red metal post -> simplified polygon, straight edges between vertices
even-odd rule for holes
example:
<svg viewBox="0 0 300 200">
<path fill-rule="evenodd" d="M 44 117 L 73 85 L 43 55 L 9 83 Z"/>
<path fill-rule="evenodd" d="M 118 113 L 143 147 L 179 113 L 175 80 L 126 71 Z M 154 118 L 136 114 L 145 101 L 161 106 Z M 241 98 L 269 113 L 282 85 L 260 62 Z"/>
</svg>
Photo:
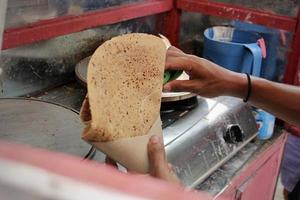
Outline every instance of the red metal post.
<svg viewBox="0 0 300 200">
<path fill-rule="evenodd" d="M 300 57 L 298 60 L 298 67 L 297 68 L 295 77 L 294 82 L 295 85 L 300 86 Z"/>
<path fill-rule="evenodd" d="M 43 21 L 37 22 L 25 27 L 8 29 L 4 33 L 3 44 L 2 49 L 14 48 L 15 47 L 39 41 L 48 39 L 59 36 L 81 31 L 90 28 L 96 27 L 102 25 L 114 24 L 115 23 L 146 16 L 153 15 L 169 11 L 173 8 L 173 1 L 169 0 L 168 1 L 162 0 L 149 0 L 149 1 L 138 3 L 121 6 L 113 8 L 102 9 L 98 11 L 89 12 L 78 16 L 71 16 L 59 17 L 54 19 Z"/>
<path fill-rule="evenodd" d="M 177 0 L 177 8 L 187 11 L 194 12 L 199 12 L 206 15 L 216 16 L 218 17 L 230 19 L 250 22 L 266 26 L 289 31 L 294 32 L 296 27 L 297 19 L 295 18 L 276 14 L 269 12 L 248 8 L 227 3 L 221 3 L 212 1 L 196 0 Z"/>
<path fill-rule="evenodd" d="M 174 3 L 173 8 L 170 12 L 168 12 L 164 20 L 163 25 L 163 29 L 162 33 L 168 38 L 173 46 L 178 46 L 180 30 L 181 18 L 181 10 L 177 9 L 176 2 L 176 1 L 169 0 L 172 1 Z"/>
<path fill-rule="evenodd" d="M 300 8 L 298 12 L 298 16 L 297 25 L 294 33 L 293 40 L 291 46 L 291 50 L 288 57 L 288 63 L 285 72 L 284 79 L 284 83 L 290 84 L 294 84 L 294 81 L 296 76 L 297 70 L 297 66 L 300 61 L 299 56 L 300 58 Z"/>
</svg>

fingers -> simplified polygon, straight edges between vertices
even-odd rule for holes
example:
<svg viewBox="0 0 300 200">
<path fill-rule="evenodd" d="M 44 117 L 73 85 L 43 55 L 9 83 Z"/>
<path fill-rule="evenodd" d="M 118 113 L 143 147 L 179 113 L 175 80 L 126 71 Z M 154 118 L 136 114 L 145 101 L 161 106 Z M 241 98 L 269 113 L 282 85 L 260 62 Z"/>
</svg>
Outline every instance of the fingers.
<svg viewBox="0 0 300 200">
<path fill-rule="evenodd" d="M 176 49 L 178 48 L 171 46 L 173 47 L 170 47 L 167 51 L 167 57 L 172 56 L 178 57 L 179 56 L 185 56 L 186 54 L 182 51 L 180 49 Z"/>
<path fill-rule="evenodd" d="M 183 57 L 186 55 L 182 53 L 177 51 L 168 50 L 167 53 L 167 58 L 172 57 Z"/>
<path fill-rule="evenodd" d="M 190 92 L 195 93 L 196 89 L 198 86 L 196 81 L 194 80 L 174 80 L 164 85 L 163 90 L 165 92 Z"/>
<path fill-rule="evenodd" d="M 165 70 L 183 70 L 187 72 L 188 73 L 192 71 L 195 65 L 194 61 L 187 56 L 183 56 L 179 57 L 170 56 L 166 58 Z"/>
<path fill-rule="evenodd" d="M 159 137 L 154 135 L 154 136 L 151 137 L 148 144 L 148 153 L 150 168 L 150 174 L 154 176 L 156 176 L 157 171 L 160 171 L 157 169 L 161 169 L 161 168 L 166 166 L 167 164 L 165 159 L 165 155 L 164 146 L 162 142 L 159 138 Z"/>
<path fill-rule="evenodd" d="M 179 52 L 184 54 L 184 52 L 183 51 L 179 49 L 174 46 L 170 46 L 172 47 L 168 48 L 169 51 L 174 51 Z"/>
<path fill-rule="evenodd" d="M 161 140 L 156 136 L 152 136 L 149 141 L 148 146 L 148 153 L 150 169 L 150 175 L 175 184 L 180 185 L 181 185 L 181 183 L 177 176 L 172 169 L 172 166 L 166 162 L 165 155 L 164 146 L 162 140 Z"/>
</svg>

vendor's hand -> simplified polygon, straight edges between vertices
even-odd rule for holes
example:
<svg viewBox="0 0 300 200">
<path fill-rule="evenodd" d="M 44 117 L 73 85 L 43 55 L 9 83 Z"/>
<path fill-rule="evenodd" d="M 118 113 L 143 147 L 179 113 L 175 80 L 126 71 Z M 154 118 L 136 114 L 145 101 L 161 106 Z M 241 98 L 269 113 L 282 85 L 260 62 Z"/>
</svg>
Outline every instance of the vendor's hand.
<svg viewBox="0 0 300 200">
<path fill-rule="evenodd" d="M 187 54 L 176 48 L 172 46 L 168 49 L 167 53 L 166 64 L 165 70 L 183 70 L 190 76 L 190 80 L 175 80 L 168 83 L 164 86 L 164 92 L 190 92 L 198 94 L 205 97 L 213 97 L 225 95 L 235 96 L 239 96 L 245 91 L 240 91 L 241 86 L 236 84 L 243 84 L 247 85 L 247 79 L 239 74 L 228 70 L 217 65 L 203 58 Z"/>
<path fill-rule="evenodd" d="M 165 152 L 163 142 L 156 136 L 152 136 L 149 141 L 148 146 L 148 152 L 150 168 L 150 175 L 167 181 L 170 182 L 180 185 L 180 181 L 172 169 L 172 165 L 168 164 L 165 158 Z"/>
</svg>

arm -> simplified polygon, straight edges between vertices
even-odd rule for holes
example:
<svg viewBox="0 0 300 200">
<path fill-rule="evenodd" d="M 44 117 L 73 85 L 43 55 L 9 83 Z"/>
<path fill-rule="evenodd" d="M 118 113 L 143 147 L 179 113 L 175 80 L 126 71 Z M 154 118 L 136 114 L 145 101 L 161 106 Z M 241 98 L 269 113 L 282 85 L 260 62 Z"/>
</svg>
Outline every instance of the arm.
<svg viewBox="0 0 300 200">
<path fill-rule="evenodd" d="M 205 97 L 228 96 L 232 96 L 240 98 L 246 98 L 248 84 L 246 75 L 230 71 L 215 64 L 205 59 L 190 55 L 184 53 L 172 46 L 167 52 L 166 69 L 169 70 L 176 70 L 181 69 L 186 71 L 186 73 L 190 75 L 190 80 L 183 80 L 185 81 L 176 80 L 169 83 L 164 86 L 164 91 L 187 91 L 195 93 Z M 300 87 L 293 86 L 277 83 L 251 76 L 252 90 L 249 102 L 255 106 L 261 108 L 290 123 L 295 125 L 300 126 Z"/>
<path fill-rule="evenodd" d="M 166 70 L 183 70 L 190 76 L 190 80 L 175 80 L 168 83 L 164 86 L 164 91 L 187 91 L 195 93 L 205 97 L 228 96 L 232 96 L 240 98 L 245 98 L 247 94 L 247 90 L 248 84 L 246 75 L 230 71 L 215 64 L 205 59 L 183 53 L 181 50 L 172 47 L 167 51 Z M 300 87 L 292 86 L 276 83 L 255 77 L 251 77 L 252 87 L 251 95 L 249 101 L 250 103 L 271 113 L 284 120 L 296 125 L 300 125 Z M 168 165 L 164 157 L 163 145 L 161 141 L 159 143 L 156 138 L 151 138 L 148 145 L 148 152 L 151 165 L 151 175 L 175 183 L 179 184 L 179 180 Z"/>
<path fill-rule="evenodd" d="M 273 82 L 260 78 L 255 77 L 251 77 L 252 87 L 252 91 L 251 96 L 249 100 L 251 104 L 255 106 L 263 109 L 271 113 L 279 118 L 297 126 L 300 126 L 300 87 L 277 83 Z M 235 87 L 234 85 L 231 92 L 229 92 L 229 95 L 241 98 L 244 98 L 243 94 L 247 87 L 247 83 L 246 76 L 242 74 L 236 74 L 237 77 L 235 82 L 237 83 Z"/>
</svg>

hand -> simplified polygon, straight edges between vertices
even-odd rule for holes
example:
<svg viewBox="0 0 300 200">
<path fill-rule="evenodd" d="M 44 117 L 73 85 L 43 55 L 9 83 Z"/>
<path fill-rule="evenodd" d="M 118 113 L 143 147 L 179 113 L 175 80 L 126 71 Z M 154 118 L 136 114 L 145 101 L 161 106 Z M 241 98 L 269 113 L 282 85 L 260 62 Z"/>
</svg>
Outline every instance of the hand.
<svg viewBox="0 0 300 200">
<path fill-rule="evenodd" d="M 167 53 L 166 64 L 165 70 L 183 70 L 190 76 L 190 80 L 175 80 L 168 83 L 164 86 L 164 91 L 169 92 L 190 92 L 198 94 L 204 97 L 213 97 L 225 95 L 235 96 L 239 96 L 243 95 L 244 91 L 241 91 L 241 86 L 237 87 L 236 82 L 247 85 L 247 79 L 239 74 L 228 70 L 217 65 L 203 58 L 187 54 L 176 48 L 172 46 L 168 49 Z"/>
<path fill-rule="evenodd" d="M 165 156 L 165 152 L 163 142 L 156 136 L 152 136 L 149 141 L 148 146 L 148 152 L 150 168 L 150 175 L 164 180 L 170 182 L 174 183 L 178 185 L 181 185 L 180 181 L 177 176 L 174 172 L 171 165 L 166 161 Z"/>
</svg>

